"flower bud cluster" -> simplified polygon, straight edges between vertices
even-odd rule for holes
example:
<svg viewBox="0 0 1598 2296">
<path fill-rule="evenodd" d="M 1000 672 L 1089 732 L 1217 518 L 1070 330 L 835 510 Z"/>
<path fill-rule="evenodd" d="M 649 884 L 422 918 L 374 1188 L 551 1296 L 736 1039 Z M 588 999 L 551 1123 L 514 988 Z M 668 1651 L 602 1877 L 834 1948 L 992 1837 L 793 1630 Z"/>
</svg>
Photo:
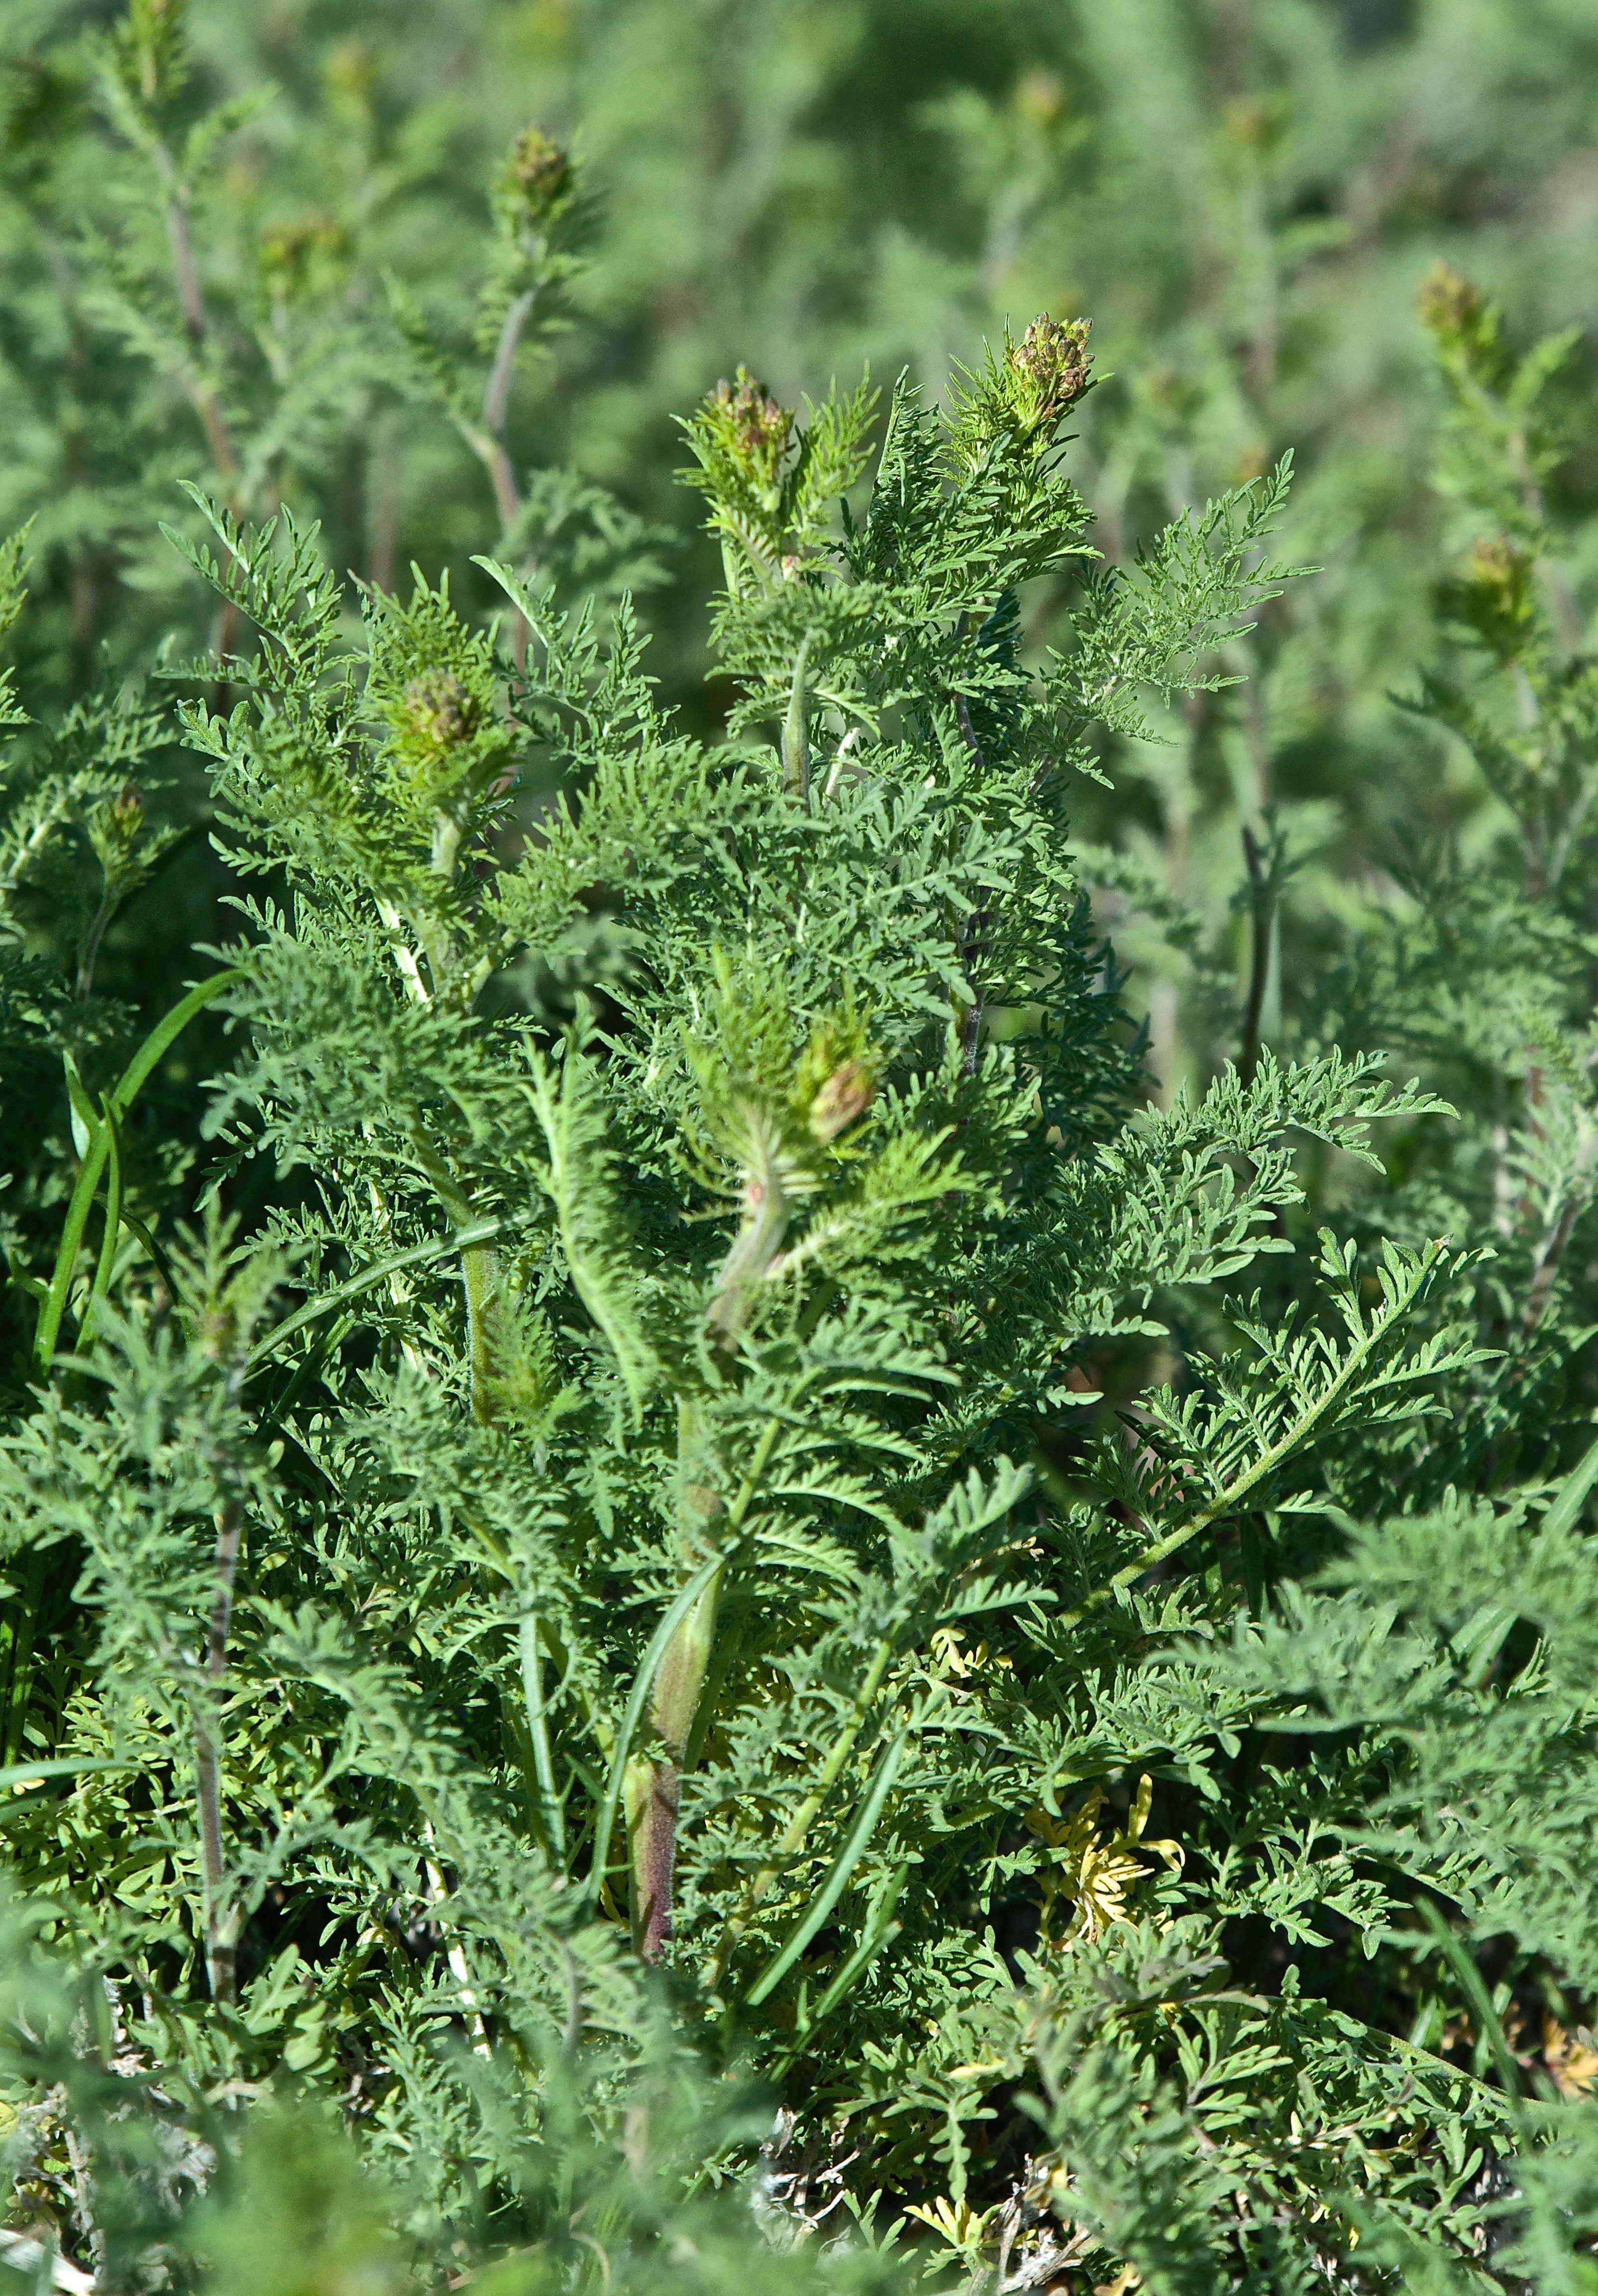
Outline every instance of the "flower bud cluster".
<svg viewBox="0 0 1598 2296">
<path fill-rule="evenodd" d="M 91 843 L 105 872 L 108 882 L 125 881 L 145 821 L 143 798 L 136 786 L 128 781 L 114 797 L 96 806 L 88 824 Z"/>
<path fill-rule="evenodd" d="M 766 493 L 775 488 L 792 434 L 795 417 L 791 410 L 783 408 L 741 364 L 732 382 L 723 377 L 705 402 L 705 414 L 713 430 L 750 483 Z"/>
<path fill-rule="evenodd" d="M 502 180 L 502 191 L 524 224 L 537 228 L 549 220 L 570 187 L 572 170 L 570 155 L 561 144 L 535 124 L 523 130 L 512 147 Z"/>
<path fill-rule="evenodd" d="M 1061 323 L 1044 312 L 1028 325 L 1020 343 L 1010 348 L 1007 359 L 1012 373 L 1020 381 L 1028 403 L 1026 412 L 1029 426 L 1036 430 L 1050 430 L 1088 390 L 1093 358 L 1086 347 L 1092 323 L 1087 317 Z"/>
<path fill-rule="evenodd" d="M 1419 316 L 1436 341 L 1444 359 L 1462 368 L 1479 384 L 1492 389 L 1502 378 L 1504 353 L 1497 311 L 1474 281 L 1446 264 L 1438 264 L 1423 282 L 1418 298 Z"/>
<path fill-rule="evenodd" d="M 453 672 L 435 669 L 422 673 L 408 682 L 403 693 L 402 730 L 418 748 L 440 754 L 471 739 L 480 725 L 481 712 L 478 699 Z"/>
<path fill-rule="evenodd" d="M 184 39 L 186 0 L 133 0 L 116 37 L 116 61 L 119 76 L 130 93 L 152 109 L 166 104 L 180 89 L 188 74 Z"/>
<path fill-rule="evenodd" d="M 340 266 L 349 254 L 349 234 L 335 217 L 324 213 L 313 213 L 269 224 L 262 231 L 259 244 L 259 260 L 262 275 L 274 301 L 290 302 L 303 295 L 320 272 Z"/>
<path fill-rule="evenodd" d="M 1534 554 L 1500 535 L 1475 542 L 1460 576 L 1438 585 L 1438 605 L 1449 619 L 1473 630 L 1495 658 L 1505 667 L 1521 658 L 1537 623 L 1537 578 Z"/>
</svg>

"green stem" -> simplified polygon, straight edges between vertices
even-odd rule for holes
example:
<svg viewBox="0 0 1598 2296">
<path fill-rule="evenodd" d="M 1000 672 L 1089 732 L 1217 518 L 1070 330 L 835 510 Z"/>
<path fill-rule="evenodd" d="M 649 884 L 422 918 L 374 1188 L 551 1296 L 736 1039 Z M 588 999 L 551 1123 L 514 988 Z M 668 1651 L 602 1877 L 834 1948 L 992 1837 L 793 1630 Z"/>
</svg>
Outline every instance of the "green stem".
<svg viewBox="0 0 1598 2296">
<path fill-rule="evenodd" d="M 119 1131 L 112 1103 L 107 1097 L 102 1103 L 104 1126 L 106 1129 L 109 1165 L 102 1247 L 89 1297 L 78 1328 L 78 1345 L 81 1349 L 88 1339 L 94 1307 L 109 1292 L 122 1222 L 122 1168 Z"/>
<path fill-rule="evenodd" d="M 653 1779 L 631 1762 L 632 1745 L 643 1710 L 677 1634 L 709 1589 L 718 1589 L 722 1574 L 733 1559 L 748 1513 L 785 1423 L 781 1416 L 773 1416 L 766 1423 L 746 1475 L 725 1518 L 721 1547 L 701 1565 L 679 1592 L 660 1624 L 641 1663 L 612 1751 L 610 1775 L 597 1816 L 588 1892 L 596 1899 L 604 1882 L 616 1812 L 625 1792 L 643 1821 L 646 1798 L 652 1798 Z M 679 1702 L 686 1693 L 685 1670 L 679 1673 L 676 1695 Z M 668 1917 L 668 1906 L 660 1907 L 660 1918 Z M 690 1713 L 684 1736 L 691 1731 L 693 1716 Z M 675 1812 L 671 1835 L 675 1841 Z"/>
<path fill-rule="evenodd" d="M 539 1624 L 536 1614 L 529 1613 L 521 1620 L 519 1630 L 519 1653 L 542 1824 L 547 1851 L 564 1868 L 566 1846 L 563 1808 L 556 1787 L 543 1692 Z"/>
<path fill-rule="evenodd" d="M 726 1923 L 709 1972 L 711 1985 L 718 1985 L 726 1964 L 754 1914 L 783 1869 L 801 1849 L 815 1819 L 850 1757 L 895 1653 L 897 1638 L 890 1634 L 880 1641 L 865 1677 L 853 1700 L 848 1719 L 813 1790 L 800 1805 L 767 1863 L 747 1887 L 738 1906 Z"/>
<path fill-rule="evenodd" d="M 446 1238 L 416 1245 L 381 1260 L 327 1292 L 321 1293 L 285 1318 L 252 1348 L 246 1360 L 248 1369 L 254 1369 L 275 1354 L 287 1340 L 340 1306 L 405 1269 L 459 1253 L 463 1257 L 475 1246 L 497 1240 L 507 1233 L 509 1223 L 502 1218 L 479 1220 Z"/>
<path fill-rule="evenodd" d="M 784 777 L 789 788 L 799 795 L 801 803 L 807 810 L 810 801 L 810 765 L 807 735 L 807 660 L 811 640 L 807 634 L 800 645 L 795 664 L 790 699 L 783 731 L 782 748 Z"/>
<path fill-rule="evenodd" d="M 753 1292 L 782 1249 L 793 1210 L 782 1185 L 779 1164 L 775 1154 L 767 1154 L 746 1183 L 744 1220 L 725 1257 L 705 1318 L 707 1327 L 724 1345 L 732 1343 L 747 1318 Z"/>
<path fill-rule="evenodd" d="M 481 1244 L 462 1250 L 461 1260 L 467 1315 L 471 1404 L 474 1419 L 480 1424 L 488 1424 L 496 1415 L 495 1379 L 496 1360 L 504 1337 L 498 1256 L 490 1245 Z"/>
<path fill-rule="evenodd" d="M 1395 1322 L 1412 1306 L 1444 1251 L 1442 1242 L 1427 1245 L 1407 1283 L 1356 1346 L 1323 1395 L 1284 1435 L 1230 1486 L 1182 1525 L 1158 1540 L 1087 1595 L 1076 1609 L 1056 1614 L 1055 1625 L 1067 1629 L 1081 1623 L 1090 1613 L 1191 1541 L 1217 1520 L 1231 1512 L 1299 1447 L 1351 1384 Z"/>
<path fill-rule="evenodd" d="M 678 1627 L 710 1581 L 724 1568 L 725 1555 L 718 1554 L 708 1559 L 681 1589 L 657 1628 L 636 1674 L 612 1751 L 610 1776 L 598 1810 L 589 1880 L 589 1893 L 596 1899 L 607 1876 L 609 1849 L 616 1815 L 626 1784 L 631 1745 L 659 1668 Z"/>
</svg>

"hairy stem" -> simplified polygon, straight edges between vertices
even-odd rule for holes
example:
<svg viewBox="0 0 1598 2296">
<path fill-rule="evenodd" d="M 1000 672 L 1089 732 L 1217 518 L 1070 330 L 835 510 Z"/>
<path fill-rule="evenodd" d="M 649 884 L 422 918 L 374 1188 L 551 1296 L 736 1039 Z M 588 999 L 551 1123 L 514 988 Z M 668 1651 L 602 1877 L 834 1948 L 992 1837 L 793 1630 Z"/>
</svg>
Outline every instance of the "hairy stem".
<svg viewBox="0 0 1598 2296">
<path fill-rule="evenodd" d="M 628 1830 L 635 1904 L 635 1928 L 641 1950 L 656 1951 L 669 1933 L 682 1756 L 692 1737 L 713 1638 L 717 1601 L 747 1518 L 783 1431 L 783 1420 L 775 1415 L 768 1421 L 737 1494 L 720 1523 L 721 1554 L 709 1557 L 680 1593 L 672 1610 L 686 1603 L 655 1659 L 651 1649 L 635 1683 L 615 1754 L 623 1767 L 619 1782 L 615 1769 L 596 1823 L 590 1889 L 598 1896 L 604 1887 L 611 1824 L 619 1790 Z M 666 1760 L 630 1752 L 630 1741 L 646 1692 L 656 1693 L 660 1677 L 668 1677 L 664 1694 L 653 1697 L 651 1718 L 666 1743 Z"/>
<path fill-rule="evenodd" d="M 784 1189 L 776 1144 L 762 1136 L 758 1117 L 750 1119 L 758 1146 L 746 1168 L 743 1190 L 743 1211 L 740 1229 L 724 1260 L 705 1318 L 708 1332 L 723 1347 L 731 1347 L 748 1316 L 754 1287 L 764 1278 L 782 1250 L 794 1209 Z"/>
<path fill-rule="evenodd" d="M 513 529 L 520 514 L 521 500 L 507 442 L 508 413 L 517 356 L 527 324 L 537 304 L 537 289 L 527 289 L 512 301 L 504 316 L 484 392 L 479 422 L 456 416 L 457 428 L 485 469 L 492 489 L 503 541 Z M 525 617 L 517 613 L 512 630 L 512 652 L 518 672 L 525 669 L 530 631 Z"/>
<path fill-rule="evenodd" d="M 186 335 L 196 356 L 207 355 L 212 345 L 211 329 L 200 283 L 189 222 L 188 196 L 174 159 L 164 142 L 152 146 L 155 163 L 166 190 L 165 217 L 176 291 Z M 217 395 L 198 366 L 185 366 L 180 378 L 201 422 L 217 474 L 236 515 L 242 515 L 245 506 L 241 497 L 241 466 L 231 431 Z"/>
<path fill-rule="evenodd" d="M 111 895 L 108 885 L 85 937 L 79 953 L 75 986 L 76 997 L 79 1003 L 86 1003 L 91 994 L 94 971 L 101 943 L 113 912 Z"/>
<path fill-rule="evenodd" d="M 496 1361 L 503 1349 L 504 1323 L 498 1254 L 490 1244 L 481 1244 L 462 1250 L 461 1261 L 467 1314 L 469 1365 L 472 1416 L 480 1424 L 490 1424 L 498 1413 L 496 1389 Z"/>
</svg>

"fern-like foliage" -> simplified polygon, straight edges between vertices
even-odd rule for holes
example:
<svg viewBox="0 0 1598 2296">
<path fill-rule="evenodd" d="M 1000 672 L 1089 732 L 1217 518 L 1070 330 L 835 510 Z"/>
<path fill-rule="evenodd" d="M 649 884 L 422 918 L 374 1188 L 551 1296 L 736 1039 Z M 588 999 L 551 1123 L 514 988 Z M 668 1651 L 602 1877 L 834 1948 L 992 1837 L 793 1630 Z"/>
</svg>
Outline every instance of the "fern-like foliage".
<svg viewBox="0 0 1598 2296">
<path fill-rule="evenodd" d="M 1191 693 L 1290 571 L 1264 559 L 1286 471 L 1182 520 L 1123 578 L 1098 570 L 1062 428 L 1089 384 L 1086 325 L 1041 319 L 971 370 L 945 417 L 900 383 L 872 457 L 869 391 L 795 415 L 741 372 L 687 425 L 728 576 L 715 635 L 736 699 L 723 742 L 697 742 L 660 706 L 630 604 L 604 618 L 504 556 L 482 562 L 512 607 L 499 644 L 419 575 L 408 598 L 368 589 L 353 634 L 311 529 L 214 505 L 189 562 L 258 636 L 179 716 L 246 893 L 215 970 L 98 1096 L 69 1070 L 77 1170 L 0 1456 L 11 1631 L 4 1752 L 20 2005 L 9 2011 L 19 2186 L 86 2256 L 200 2258 L 225 2287 L 284 2160 L 398 2286 L 485 2259 L 488 2287 L 719 2286 L 753 2268 L 816 2286 L 1259 2288 L 1398 2284 L 1417 2256 L 1450 2288 L 1499 2274 L 1587 2237 L 1588 2112 L 1557 2102 L 1592 1988 L 1590 1466 L 1512 1464 L 1540 1423 L 1481 1298 L 1516 1275 L 1485 1259 L 1479 1219 L 1378 1221 L 1373 1136 L 1440 1136 L 1446 1076 L 1400 1083 L 1384 1044 L 1255 1056 L 1162 1111 L 1072 860 L 1067 799 L 1148 693 Z M 206 1003 L 233 1030 L 205 1106 L 212 1201 L 201 1233 L 124 1203 L 121 1128 L 146 1078 Z M 1586 1187 L 1585 1051 L 1548 1002 L 1524 1023 L 1549 1083 L 1512 1183 L 1546 1229 L 1522 1321 L 1542 1329 Z M 501 192 L 502 264 L 482 308 L 483 346 L 548 282 L 566 162 L 523 140 Z M 1525 2093 L 1523 2039 L 1466 1944 L 1506 1931 L 1549 1988 L 1548 2095 Z M 389 2197 L 357 2203 L 327 2134 L 237 2099 L 335 2095 Z M 1069 574 L 1081 601 L 1071 640 L 1034 660 L 1020 614 L 1027 585 Z M 1307 1244 L 1311 1179 L 1330 1166 L 1368 1189 Z M 529 964 L 573 983 L 569 1025 L 515 993 Z M 761 2118 L 709 2105 L 762 2082 Z M 65 1585 L 48 1648 L 25 1625 Z"/>
</svg>

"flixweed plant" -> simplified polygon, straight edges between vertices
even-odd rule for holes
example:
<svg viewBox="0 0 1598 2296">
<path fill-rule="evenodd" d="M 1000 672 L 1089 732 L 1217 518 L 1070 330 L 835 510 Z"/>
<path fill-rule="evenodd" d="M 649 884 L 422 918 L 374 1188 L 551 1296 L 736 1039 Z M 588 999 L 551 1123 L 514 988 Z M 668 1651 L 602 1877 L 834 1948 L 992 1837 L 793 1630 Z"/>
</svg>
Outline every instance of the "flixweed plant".
<svg viewBox="0 0 1598 2296">
<path fill-rule="evenodd" d="M 1092 386 L 1086 322 L 1039 316 L 957 379 L 947 409 L 866 385 L 796 412 L 744 369 L 717 386 L 684 426 L 723 563 L 712 638 L 730 697 L 725 739 L 692 737 L 659 702 L 632 604 L 570 603 L 538 570 L 526 503 L 500 500 L 502 614 L 485 626 L 419 574 L 407 593 L 365 586 L 358 627 L 312 529 L 198 494 L 204 541 L 174 531 L 217 601 L 222 657 L 191 662 L 176 715 L 238 887 L 234 936 L 142 1042 L 77 1024 L 100 910 L 142 864 L 135 808 L 111 784 L 70 799 L 70 757 L 28 762 L 11 786 L 7 1071 L 37 1078 L 7 1229 L 12 1355 L 1 1472 L 5 1849 L 2 2136 L 14 2183 L 2 2262 L 24 2286 L 522 2291 L 918 2285 L 978 2291 L 1591 2287 L 1598 2238 L 1592 1661 L 1598 1624 L 1586 1524 L 1598 1452 L 1504 1316 L 1578 1352 L 1579 1054 L 1528 995 L 1523 1037 L 1561 1081 L 1526 1098 L 1494 1225 L 1414 1144 L 1452 1138 L 1444 1080 L 1351 1023 L 1291 1063 L 1256 1041 L 1200 1095 L 1149 1100 L 1143 1039 L 1077 882 L 1068 809 L 1111 736 L 1142 738 L 1149 700 L 1215 691 L 1217 664 L 1294 571 L 1269 554 L 1286 467 L 1183 515 L 1134 564 L 1104 563 L 1068 472 L 1072 413 Z M 1544 644 L 1539 536 L 1511 532 L 1463 576 L 1463 619 L 1545 713 L 1501 755 L 1535 784 L 1540 901 L 1574 880 L 1592 765 L 1583 669 Z M 483 306 L 488 399 L 569 186 L 547 146 L 523 139 L 501 185 L 505 260 Z M 1483 455 L 1529 452 L 1488 319 L 1452 286 L 1459 418 Z M 195 1085 L 200 1184 L 142 1121 L 146 1095 L 205 1011 L 229 1029 L 216 1075 Z M 22 895 L 92 822 L 104 896 L 79 933 L 45 946 Z M 495 475 L 495 429 L 419 319 L 409 328 L 425 381 Z M 1523 962 L 1579 975 L 1586 929 L 1538 907 Z M 1048 581 L 1073 602 L 1042 660 L 1022 646 L 1021 605 Z M 145 704 L 109 702 L 83 773 L 138 744 Z M 1410 1158 L 1409 1194 L 1383 1192 L 1379 1143 Z"/>
</svg>

